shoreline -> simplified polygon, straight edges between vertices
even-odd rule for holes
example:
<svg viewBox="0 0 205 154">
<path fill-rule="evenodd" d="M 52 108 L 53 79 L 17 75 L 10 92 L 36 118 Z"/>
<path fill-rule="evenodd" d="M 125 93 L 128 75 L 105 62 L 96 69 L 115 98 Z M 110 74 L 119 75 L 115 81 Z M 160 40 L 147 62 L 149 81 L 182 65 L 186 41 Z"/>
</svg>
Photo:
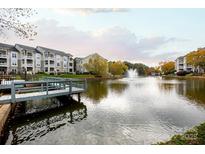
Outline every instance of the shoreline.
<svg viewBox="0 0 205 154">
<path fill-rule="evenodd" d="M 205 80 L 205 76 L 182 76 L 168 75 L 164 75 L 166 76 L 162 76 L 162 78 L 168 78 L 181 79 L 183 80 L 188 79 L 200 79 Z"/>
</svg>

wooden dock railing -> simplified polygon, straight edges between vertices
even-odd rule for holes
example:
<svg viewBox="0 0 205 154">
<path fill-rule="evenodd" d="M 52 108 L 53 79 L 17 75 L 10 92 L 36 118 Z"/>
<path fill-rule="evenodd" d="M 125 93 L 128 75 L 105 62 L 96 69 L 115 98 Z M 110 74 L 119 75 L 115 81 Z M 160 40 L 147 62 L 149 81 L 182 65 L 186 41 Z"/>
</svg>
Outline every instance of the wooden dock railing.
<svg viewBox="0 0 205 154">
<path fill-rule="evenodd" d="M 5 103 L 9 101 L 13 103 L 20 101 L 24 101 L 38 98 L 39 99 L 49 97 L 53 97 L 58 96 L 75 94 L 83 92 L 87 89 L 87 82 L 86 80 L 78 79 L 67 79 L 47 78 L 41 81 L 31 81 L 17 82 L 13 82 L 9 85 L 0 85 L 0 89 L 8 89 L 12 90 L 10 95 L 6 95 L 0 96 L 0 104 L 4 102 Z"/>
</svg>

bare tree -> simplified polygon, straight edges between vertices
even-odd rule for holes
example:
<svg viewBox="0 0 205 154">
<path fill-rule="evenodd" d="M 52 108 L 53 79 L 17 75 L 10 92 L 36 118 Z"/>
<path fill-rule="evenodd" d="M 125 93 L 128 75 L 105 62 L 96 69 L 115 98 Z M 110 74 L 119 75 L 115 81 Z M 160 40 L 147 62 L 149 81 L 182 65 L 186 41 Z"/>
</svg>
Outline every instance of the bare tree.
<svg viewBox="0 0 205 154">
<path fill-rule="evenodd" d="M 1 8 L 0 11 L 0 37 L 4 36 L 5 38 L 6 34 L 6 31 L 13 31 L 18 37 L 22 38 L 33 39 L 34 36 L 38 34 L 37 33 L 35 30 L 36 26 L 28 22 L 24 22 L 25 18 L 29 18 L 35 14 L 37 13 L 34 9 L 28 8 Z"/>
</svg>

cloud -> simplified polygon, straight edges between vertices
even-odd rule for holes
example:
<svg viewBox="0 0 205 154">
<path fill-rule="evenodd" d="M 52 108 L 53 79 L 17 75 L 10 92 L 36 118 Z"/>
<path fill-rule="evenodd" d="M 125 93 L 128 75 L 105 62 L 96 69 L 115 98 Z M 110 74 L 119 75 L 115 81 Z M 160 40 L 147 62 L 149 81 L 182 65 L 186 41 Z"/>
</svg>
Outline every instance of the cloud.
<svg viewBox="0 0 205 154">
<path fill-rule="evenodd" d="M 21 43 L 33 46 L 39 45 L 51 48 L 62 50 L 70 53 L 75 56 L 80 56 L 82 57 L 92 53 L 97 52 L 109 60 L 115 60 L 119 59 L 123 60 L 138 61 L 144 62 L 150 64 L 154 63 L 156 64 L 167 57 L 173 57 L 173 52 L 165 52 L 167 51 L 160 49 L 164 46 L 171 45 L 176 42 L 185 41 L 180 39 L 174 38 L 169 38 L 161 36 L 145 37 L 141 37 L 125 28 L 119 27 L 112 27 L 108 28 L 100 29 L 96 31 L 81 31 L 73 27 L 69 26 L 60 26 L 56 20 L 48 20 L 44 19 L 37 22 L 38 28 L 38 35 L 34 41 L 20 40 L 14 37 L 8 40 L 12 44 L 17 43 Z"/>
<path fill-rule="evenodd" d="M 95 13 L 111 13 L 115 12 L 113 13 L 122 12 L 128 12 L 129 10 L 130 9 L 120 8 L 63 8 L 59 9 L 53 9 L 56 11 L 60 13 L 77 13 L 81 15 L 89 15 Z"/>
</svg>

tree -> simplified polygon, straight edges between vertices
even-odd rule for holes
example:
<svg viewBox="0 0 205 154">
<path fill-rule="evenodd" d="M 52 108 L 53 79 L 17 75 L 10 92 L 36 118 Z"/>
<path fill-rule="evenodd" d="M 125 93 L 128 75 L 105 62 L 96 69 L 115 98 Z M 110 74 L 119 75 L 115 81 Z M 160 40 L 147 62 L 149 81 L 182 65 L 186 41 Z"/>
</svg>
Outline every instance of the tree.
<svg viewBox="0 0 205 154">
<path fill-rule="evenodd" d="M 127 65 L 128 69 L 136 69 L 139 75 L 144 76 L 145 75 L 149 75 L 147 74 L 149 67 L 141 63 L 133 63 L 135 64 L 125 61 L 125 63 L 124 61 L 125 65 Z"/>
<path fill-rule="evenodd" d="M 1 8 L 0 11 L 0 36 L 3 37 L 1 36 L 5 37 L 8 30 L 9 31 L 13 31 L 18 37 L 23 38 L 27 38 L 32 39 L 37 33 L 33 30 L 37 27 L 33 25 L 27 22 L 28 23 L 24 23 L 22 20 L 25 18 L 28 18 L 34 15 L 36 12 L 35 10 L 28 8 Z"/>
<path fill-rule="evenodd" d="M 175 62 L 171 61 L 166 61 L 168 62 L 160 62 L 160 65 L 159 63 L 162 73 L 166 75 L 171 74 L 175 72 Z"/>
<path fill-rule="evenodd" d="M 187 63 L 193 66 L 198 67 L 198 66 L 204 69 L 205 69 L 205 49 L 199 49 L 196 51 L 191 52 L 186 55 Z"/>
<path fill-rule="evenodd" d="M 109 72 L 113 75 L 123 75 L 126 71 L 128 68 L 124 63 L 120 61 L 115 61 L 117 62 L 109 62 Z"/>
<path fill-rule="evenodd" d="M 95 56 L 94 58 L 89 59 L 89 62 L 84 64 L 84 66 L 86 69 L 88 71 L 93 74 L 97 76 L 106 76 L 108 73 L 108 65 L 107 60 L 104 59 L 99 56 Z"/>
<path fill-rule="evenodd" d="M 155 67 L 149 67 L 147 70 L 146 74 L 148 75 L 152 75 L 152 73 L 160 74 L 160 70 L 159 66 Z"/>
</svg>

